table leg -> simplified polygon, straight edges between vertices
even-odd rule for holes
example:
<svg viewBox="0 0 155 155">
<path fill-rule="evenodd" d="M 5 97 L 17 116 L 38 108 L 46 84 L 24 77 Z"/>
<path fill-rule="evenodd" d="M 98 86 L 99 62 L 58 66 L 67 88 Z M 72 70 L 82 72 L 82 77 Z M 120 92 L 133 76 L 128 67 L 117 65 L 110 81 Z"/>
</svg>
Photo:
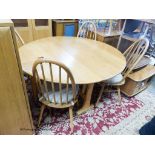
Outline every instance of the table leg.
<svg viewBox="0 0 155 155">
<path fill-rule="evenodd" d="M 78 110 L 77 114 L 79 115 L 87 111 L 91 108 L 95 106 L 93 105 L 91 105 L 91 98 L 93 90 L 94 84 L 88 84 L 86 94 L 84 101 L 84 103 L 81 109 Z"/>
</svg>

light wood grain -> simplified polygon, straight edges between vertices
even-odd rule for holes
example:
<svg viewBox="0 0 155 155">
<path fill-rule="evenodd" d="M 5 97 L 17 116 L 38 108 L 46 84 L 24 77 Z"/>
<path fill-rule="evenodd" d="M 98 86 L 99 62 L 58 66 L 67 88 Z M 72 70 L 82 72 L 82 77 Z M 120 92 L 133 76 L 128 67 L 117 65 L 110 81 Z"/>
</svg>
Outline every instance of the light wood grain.
<svg viewBox="0 0 155 155">
<path fill-rule="evenodd" d="M 34 40 L 35 40 L 48 37 L 52 36 L 52 24 L 51 19 L 47 19 L 47 25 L 41 26 L 37 26 L 35 23 L 35 19 L 32 19 L 32 23 L 33 35 Z M 38 19 L 41 20 L 43 19 Z"/>
<path fill-rule="evenodd" d="M 130 97 L 135 95 L 139 93 L 145 89 L 149 86 L 151 82 L 151 78 L 146 79 L 142 81 L 138 81 L 138 82 L 131 79 L 127 77 L 126 80 L 126 81 L 125 85 L 122 85 L 121 88 L 121 92 L 127 96 L 128 96 Z"/>
<path fill-rule="evenodd" d="M 17 46 L 16 44 L 14 31 L 13 27 L 13 23 L 9 21 L 1 24 L 1 20 L 0 23 L 0 84 L 0 119 L 0 134 L 32 134 L 33 132 L 33 127 L 31 115 L 27 98 L 27 95 L 25 89 L 25 85 L 23 80 L 23 76 L 21 70 L 20 61 L 19 59 Z"/>
<path fill-rule="evenodd" d="M 27 22 L 28 26 L 24 27 L 15 27 L 16 30 L 19 34 L 25 43 L 26 43 L 30 42 L 34 40 L 33 35 L 32 24 L 32 20 L 31 19 L 27 19 Z M 19 47 L 22 45 L 18 44 Z"/>
<path fill-rule="evenodd" d="M 90 103 L 94 83 L 102 81 L 110 78 L 122 72 L 125 67 L 126 63 L 125 57 L 117 49 L 110 46 L 104 43 L 88 39 L 79 38 L 75 37 L 50 37 L 48 38 L 42 39 L 29 43 L 26 45 L 22 46 L 19 50 L 21 60 L 23 69 L 28 74 L 32 75 L 32 66 L 34 62 L 38 57 L 42 57 L 63 63 L 69 68 L 73 75 L 76 84 L 89 84 L 87 90 L 86 95 L 83 106 L 78 112 L 78 114 L 85 112 L 90 108 L 91 102 Z M 59 78 L 57 69 L 53 69 L 54 79 L 55 82 L 59 83 Z M 49 67 L 44 65 L 45 69 L 46 80 L 51 82 L 51 77 L 49 71 L 45 68 Z M 62 77 L 61 82 L 64 83 L 66 82 L 66 75 L 62 73 Z M 44 78 L 40 75 L 41 79 Z"/>
<path fill-rule="evenodd" d="M 0 19 L 0 26 L 3 27 L 3 26 L 5 27 L 9 26 L 7 27 L 12 26 L 13 26 L 13 24 L 12 20 L 8 19 Z"/>
<path fill-rule="evenodd" d="M 73 106 L 71 102 L 68 101 L 68 91 L 69 83 L 71 83 L 72 95 L 73 101 L 75 104 L 77 100 L 76 95 L 76 87 L 73 75 L 72 74 L 68 68 L 63 64 L 58 62 L 45 59 L 41 58 L 40 58 L 34 62 L 33 69 L 33 77 L 35 80 L 37 86 L 40 93 L 40 95 L 42 98 L 40 101 L 44 103 L 44 101 L 49 104 L 45 104 L 50 107 L 59 108 L 66 108 L 72 106 Z M 58 85 L 59 87 L 59 91 L 57 92 L 59 95 L 60 102 L 59 103 L 55 101 L 55 86 L 56 88 L 54 81 L 56 74 L 53 74 L 54 67 L 57 67 L 59 71 L 58 70 L 59 81 Z M 45 69 L 47 69 L 47 68 L 44 68 L 45 65 L 43 64 L 47 64 L 48 66 L 48 71 L 50 73 L 51 79 L 49 86 L 46 80 Z M 63 103 L 62 100 L 62 89 L 63 87 L 66 91 L 66 103 Z M 62 85 L 61 79 L 65 77 L 62 77 L 62 76 L 63 71 L 66 75 L 65 83 L 63 84 Z M 49 90 L 52 90 L 54 101 L 50 101 Z M 40 79 L 41 79 L 40 75 L 43 77 L 43 81 L 42 83 Z M 40 72 L 42 73 L 39 74 L 39 71 Z M 45 95 L 46 93 L 46 97 Z"/>
<path fill-rule="evenodd" d="M 110 46 L 104 43 L 88 39 L 79 38 L 73 37 L 48 37 L 50 38 L 41 39 L 27 44 L 21 47 L 20 47 L 19 51 L 23 69 L 28 74 L 32 75 L 32 67 L 33 63 L 38 57 L 42 57 L 46 58 L 63 63 L 70 69 L 75 79 L 75 83 L 78 84 L 86 84 L 100 82 L 100 81 L 109 79 L 122 72 L 125 67 L 126 63 L 125 57 L 117 49 Z M 46 72 L 45 68 L 46 80 L 50 82 L 50 74 Z M 62 75 L 62 83 L 64 83 L 66 78 L 66 77 Z M 57 78 L 56 76 L 55 81 L 59 81 L 58 76 Z M 55 70 L 55 73 L 57 73 L 57 70 Z"/>
<path fill-rule="evenodd" d="M 126 61 L 127 63 L 125 68 L 121 74 L 123 75 L 123 77 L 121 81 L 116 83 L 107 83 L 109 82 L 105 83 L 109 86 L 117 87 L 117 90 L 119 99 L 119 103 L 121 103 L 121 97 L 120 90 L 120 86 L 124 85 L 124 83 L 126 79 L 127 76 L 133 71 L 135 67 L 139 62 L 142 58 L 146 52 L 148 48 L 149 44 L 149 43 L 148 39 L 144 38 L 142 39 L 140 39 L 135 42 L 123 53 L 126 59 Z M 104 86 L 105 85 L 101 86 L 104 87 Z M 101 90 L 102 92 L 102 89 Z"/>
<path fill-rule="evenodd" d="M 18 32 L 15 30 L 16 39 L 17 41 L 18 47 L 22 46 L 26 43 L 24 41 Z"/>
<path fill-rule="evenodd" d="M 147 51 L 149 46 L 149 40 L 145 38 L 141 38 L 143 39 L 140 39 L 135 42 L 123 53 L 126 59 L 127 63 L 126 67 L 123 72 L 124 79 L 133 71 L 136 65 L 140 62 Z"/>
<path fill-rule="evenodd" d="M 42 117 L 45 107 L 45 106 L 55 108 L 69 108 L 70 122 L 71 134 L 73 131 L 74 126 L 73 123 L 73 106 L 77 103 L 77 99 L 78 91 L 76 94 L 76 87 L 73 75 L 72 74 L 68 68 L 65 65 L 58 62 L 45 59 L 41 58 L 40 58 L 34 62 L 33 69 L 33 77 L 37 86 L 39 86 L 38 89 L 40 93 L 37 95 L 40 96 L 39 100 L 42 104 L 39 118 L 38 125 L 39 126 L 41 122 Z M 53 81 L 55 74 L 53 76 L 53 67 L 55 66 L 59 68 L 59 90 L 57 90 L 57 91 L 59 98 L 59 102 L 55 100 L 56 97 L 55 91 L 56 92 L 54 87 L 56 87 L 54 81 Z M 48 64 L 49 66 L 49 71 L 51 75 L 51 83 L 49 87 L 48 86 L 46 81 L 46 77 L 44 73 L 44 68 L 43 64 Z M 64 86 L 64 84 L 62 85 L 61 81 L 62 77 L 61 74 L 63 71 L 67 74 L 66 83 Z M 40 82 L 40 78 L 38 75 L 39 69 L 39 65 L 41 68 L 41 70 L 43 78 L 43 83 Z M 71 83 L 70 88 L 72 92 L 71 100 L 68 100 L 69 96 L 68 89 L 69 85 L 69 81 L 71 81 Z M 65 95 L 66 100 L 64 101 L 65 100 L 61 101 L 64 96 L 62 96 L 62 87 L 63 87 L 65 86 Z M 50 100 L 50 95 L 49 95 L 51 90 L 52 90 L 53 98 L 54 100 Z"/>
<path fill-rule="evenodd" d="M 128 75 L 128 79 L 129 78 L 135 81 L 142 81 L 154 75 L 155 75 L 155 66 L 149 65 L 147 66 L 142 69 L 140 69 L 140 70 Z"/>
<path fill-rule="evenodd" d="M 91 102 L 90 104 L 91 100 L 91 98 L 93 90 L 94 84 L 89 84 L 87 87 L 86 95 L 84 99 L 84 103 L 81 109 L 79 110 L 78 110 L 77 114 L 79 115 L 85 112 L 94 106 L 90 106 Z"/>
</svg>

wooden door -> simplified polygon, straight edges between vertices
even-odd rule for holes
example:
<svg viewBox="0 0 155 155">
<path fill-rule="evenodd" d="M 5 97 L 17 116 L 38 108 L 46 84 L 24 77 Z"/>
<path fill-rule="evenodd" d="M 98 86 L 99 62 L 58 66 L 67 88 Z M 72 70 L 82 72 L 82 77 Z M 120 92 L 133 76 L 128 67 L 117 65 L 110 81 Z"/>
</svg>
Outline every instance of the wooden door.
<svg viewBox="0 0 155 155">
<path fill-rule="evenodd" d="M 33 41 L 33 35 L 32 24 L 32 20 L 30 19 L 12 19 L 12 20 L 14 24 L 14 26 L 17 31 L 21 37 L 24 41 L 26 43 Z M 21 46 L 20 42 L 16 42 L 18 43 L 18 47 L 19 47 Z"/>
<path fill-rule="evenodd" d="M 33 132 L 32 128 L 33 128 L 30 110 L 29 111 L 29 106 L 25 89 L 24 90 L 25 86 L 23 82 L 23 78 L 21 72 L 21 68 L 17 51 L 17 47 L 14 37 L 15 39 L 15 35 L 13 33 L 13 26 L 12 28 L 8 27 L 0 27 L 0 134 L 32 134 Z"/>
<path fill-rule="evenodd" d="M 34 40 L 40 39 L 43 38 L 52 36 L 52 29 L 51 20 L 49 19 L 33 19 L 32 22 L 33 28 L 33 32 Z"/>
</svg>

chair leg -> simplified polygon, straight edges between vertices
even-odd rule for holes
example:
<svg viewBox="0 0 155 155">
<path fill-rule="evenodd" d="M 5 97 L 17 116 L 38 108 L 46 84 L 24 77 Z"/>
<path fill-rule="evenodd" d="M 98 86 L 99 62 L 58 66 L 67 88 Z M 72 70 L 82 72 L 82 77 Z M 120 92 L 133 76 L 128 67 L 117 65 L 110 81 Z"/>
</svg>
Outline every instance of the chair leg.
<svg viewBox="0 0 155 155">
<path fill-rule="evenodd" d="M 82 90 L 82 94 L 85 94 L 87 86 L 86 83 L 84 86 L 83 84 Z"/>
<path fill-rule="evenodd" d="M 112 89 L 112 85 L 108 85 L 108 97 L 110 98 L 111 97 Z"/>
<path fill-rule="evenodd" d="M 74 125 L 73 122 L 73 107 L 69 107 L 69 111 L 70 121 L 70 127 L 71 129 L 70 134 L 74 133 L 73 132 Z"/>
<path fill-rule="evenodd" d="M 121 96 L 120 87 L 119 86 L 117 87 L 118 97 L 119 105 L 121 105 Z"/>
<path fill-rule="evenodd" d="M 42 104 L 40 113 L 39 117 L 38 126 L 39 127 L 41 122 L 43 113 L 45 108 L 45 106 L 46 105 Z"/>
<path fill-rule="evenodd" d="M 103 84 L 99 93 L 99 95 L 95 104 L 95 108 L 96 106 L 100 100 L 103 93 L 103 92 L 105 85 Z"/>
<path fill-rule="evenodd" d="M 53 112 L 53 109 L 51 107 L 47 107 L 48 111 L 49 111 L 49 115 L 52 116 Z"/>
<path fill-rule="evenodd" d="M 32 96 L 35 103 L 37 103 L 38 99 L 37 93 L 38 95 L 37 88 L 37 87 L 33 77 L 31 77 L 31 81 L 32 89 Z"/>
</svg>

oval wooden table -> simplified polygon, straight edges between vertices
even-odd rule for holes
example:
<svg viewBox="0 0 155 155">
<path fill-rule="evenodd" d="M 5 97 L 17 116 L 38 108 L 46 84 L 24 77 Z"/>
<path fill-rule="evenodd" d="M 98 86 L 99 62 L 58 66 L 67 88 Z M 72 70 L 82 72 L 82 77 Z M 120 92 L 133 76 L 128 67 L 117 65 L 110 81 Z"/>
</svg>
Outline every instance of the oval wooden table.
<svg viewBox="0 0 155 155">
<path fill-rule="evenodd" d="M 122 72 L 125 67 L 126 63 L 125 57 L 117 49 L 102 42 L 86 39 L 74 37 L 50 37 L 31 42 L 19 48 L 19 52 L 21 60 L 23 71 L 32 76 L 32 67 L 33 63 L 38 57 L 42 57 L 53 60 L 58 61 L 65 64 L 71 71 L 74 77 L 76 84 L 87 84 L 87 89 L 83 106 L 78 112 L 78 115 L 88 110 L 91 106 L 90 102 L 94 84 L 101 81 L 109 79 Z M 50 81 L 50 77 L 46 77 L 47 81 Z"/>
</svg>

